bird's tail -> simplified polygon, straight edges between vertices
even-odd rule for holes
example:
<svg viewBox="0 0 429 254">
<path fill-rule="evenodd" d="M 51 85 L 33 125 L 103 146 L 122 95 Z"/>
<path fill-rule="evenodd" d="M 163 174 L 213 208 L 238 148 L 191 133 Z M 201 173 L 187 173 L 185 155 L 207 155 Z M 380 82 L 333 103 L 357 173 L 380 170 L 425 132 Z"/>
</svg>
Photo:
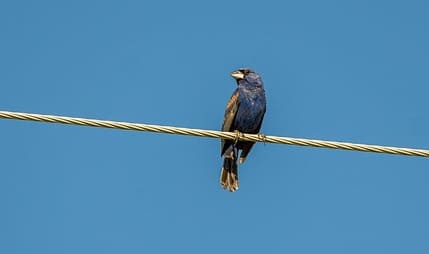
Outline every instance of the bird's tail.
<svg viewBox="0 0 429 254">
<path fill-rule="evenodd" d="M 239 189 L 238 175 L 237 156 L 235 148 L 232 147 L 226 151 L 224 157 L 224 161 L 221 173 L 220 182 L 222 187 L 232 192 L 233 192 Z"/>
</svg>

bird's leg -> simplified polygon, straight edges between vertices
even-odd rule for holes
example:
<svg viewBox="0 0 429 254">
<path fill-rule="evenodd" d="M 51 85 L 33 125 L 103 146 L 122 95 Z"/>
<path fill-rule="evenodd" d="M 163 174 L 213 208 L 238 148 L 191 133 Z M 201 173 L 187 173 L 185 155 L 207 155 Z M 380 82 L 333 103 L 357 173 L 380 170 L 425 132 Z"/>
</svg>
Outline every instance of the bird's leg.
<svg viewBox="0 0 429 254">
<path fill-rule="evenodd" d="M 266 142 L 266 135 L 262 133 L 259 133 L 257 134 L 259 139 L 261 139 L 265 146 Z"/>
<path fill-rule="evenodd" d="M 235 135 L 234 144 L 235 145 L 236 145 L 238 141 L 239 141 L 242 136 L 243 138 L 243 133 L 239 132 L 238 130 L 234 130 Z"/>
</svg>

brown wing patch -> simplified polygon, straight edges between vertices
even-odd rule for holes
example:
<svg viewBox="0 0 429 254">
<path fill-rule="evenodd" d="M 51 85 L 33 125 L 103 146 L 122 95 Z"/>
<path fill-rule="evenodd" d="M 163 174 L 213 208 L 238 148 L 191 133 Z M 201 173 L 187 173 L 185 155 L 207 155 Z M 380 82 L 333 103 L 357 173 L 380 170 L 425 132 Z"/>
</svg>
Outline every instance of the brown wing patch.
<svg viewBox="0 0 429 254">
<path fill-rule="evenodd" d="M 239 95 L 239 93 L 234 93 L 230 99 L 226 107 L 229 108 L 236 103 Z"/>
<path fill-rule="evenodd" d="M 227 104 L 227 105 L 222 126 L 222 131 L 233 131 L 234 129 L 234 122 L 239 105 L 239 94 L 238 90 L 236 90 L 231 97 Z M 232 143 L 232 141 L 223 139 L 221 139 L 221 152 L 222 156 L 223 154 L 226 150 Z"/>
</svg>

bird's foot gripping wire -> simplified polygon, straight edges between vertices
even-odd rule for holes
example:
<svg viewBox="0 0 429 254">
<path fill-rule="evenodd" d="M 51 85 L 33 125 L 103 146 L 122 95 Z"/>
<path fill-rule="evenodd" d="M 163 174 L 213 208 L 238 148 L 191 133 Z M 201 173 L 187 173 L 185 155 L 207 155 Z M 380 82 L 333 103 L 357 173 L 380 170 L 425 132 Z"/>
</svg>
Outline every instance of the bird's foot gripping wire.
<svg viewBox="0 0 429 254">
<path fill-rule="evenodd" d="M 261 133 L 259 133 L 257 134 L 259 139 L 264 143 L 265 146 L 266 143 L 266 138 L 267 138 L 265 134 Z"/>
<path fill-rule="evenodd" d="M 234 140 L 234 144 L 235 146 L 240 139 L 241 138 L 244 136 L 243 133 L 239 132 L 238 130 L 234 130 L 235 136 Z"/>
</svg>

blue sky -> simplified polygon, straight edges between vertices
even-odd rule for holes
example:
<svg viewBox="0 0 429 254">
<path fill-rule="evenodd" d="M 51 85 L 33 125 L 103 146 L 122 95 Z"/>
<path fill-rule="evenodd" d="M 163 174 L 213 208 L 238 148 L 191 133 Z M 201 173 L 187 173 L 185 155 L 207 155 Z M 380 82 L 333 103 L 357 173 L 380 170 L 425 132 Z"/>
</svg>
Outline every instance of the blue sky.
<svg viewBox="0 0 429 254">
<path fill-rule="evenodd" d="M 429 148 L 428 86 L 429 50 L 429 3 L 422 1 L 220 1 L 3 1 L 0 5 L 0 110 L 39 113 L 210 129 L 220 129 L 226 103 L 236 86 L 228 72 L 248 65 L 262 74 L 268 102 L 263 134 L 420 148 Z M 218 184 L 221 164 L 219 140 L 211 139 L 7 120 L 0 120 L 1 157 L 0 178 L 0 253 L 378 253 L 429 253 L 429 164 L 426 158 L 411 157 L 267 144 L 257 144 L 246 162 L 240 166 L 240 191 L 232 193 L 222 190 Z"/>
</svg>

